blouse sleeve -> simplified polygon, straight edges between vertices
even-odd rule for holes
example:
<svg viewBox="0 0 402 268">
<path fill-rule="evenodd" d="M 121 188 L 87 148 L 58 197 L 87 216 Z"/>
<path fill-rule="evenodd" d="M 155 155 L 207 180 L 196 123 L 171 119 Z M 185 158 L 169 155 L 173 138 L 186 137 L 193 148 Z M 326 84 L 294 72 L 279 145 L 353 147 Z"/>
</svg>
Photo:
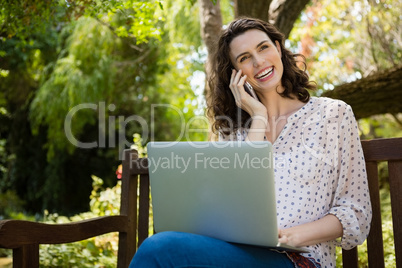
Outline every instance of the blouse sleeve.
<svg viewBox="0 0 402 268">
<path fill-rule="evenodd" d="M 350 249 L 364 242 L 369 233 L 372 214 L 364 157 L 359 137 L 357 123 L 350 105 L 342 104 L 339 115 L 343 117 L 339 126 L 338 169 L 338 183 L 331 208 L 328 213 L 335 215 L 340 221 L 343 227 L 343 236 L 338 245 L 345 249 Z"/>
</svg>

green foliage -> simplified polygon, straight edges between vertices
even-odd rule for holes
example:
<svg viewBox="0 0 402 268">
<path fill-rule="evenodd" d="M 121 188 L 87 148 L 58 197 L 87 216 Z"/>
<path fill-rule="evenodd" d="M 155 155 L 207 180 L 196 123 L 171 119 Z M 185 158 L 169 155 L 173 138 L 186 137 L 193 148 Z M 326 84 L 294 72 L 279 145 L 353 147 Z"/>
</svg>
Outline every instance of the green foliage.
<svg viewBox="0 0 402 268">
<path fill-rule="evenodd" d="M 117 263 L 117 257 L 118 237 L 117 232 L 100 236 L 79 242 L 59 245 L 40 245 L 40 267 L 116 267 Z M 85 213 L 81 213 L 70 218 L 56 214 L 48 214 L 45 210 L 45 218 L 44 222 L 49 223 L 66 223 L 88 219 L 106 215 L 115 215 L 119 214 L 121 189 L 121 182 L 119 181 L 113 188 L 103 188 L 103 180 L 95 176 L 92 176 L 93 184 L 93 189 L 90 198 L 90 211 Z"/>
<path fill-rule="evenodd" d="M 110 29 L 92 18 L 82 17 L 73 24 L 71 35 L 67 38 L 65 47 L 61 57 L 55 62 L 50 75 L 38 91 L 31 105 L 31 121 L 33 125 L 34 133 L 37 133 L 39 127 L 42 123 L 46 125 L 54 127 L 54 130 L 48 132 L 49 150 L 51 158 L 55 149 L 63 149 L 68 146 L 70 153 L 74 149 L 72 144 L 67 141 L 64 126 L 65 119 L 71 109 L 79 104 L 88 103 L 97 103 L 101 101 L 108 102 L 111 97 L 113 86 L 112 84 L 115 72 L 114 66 L 112 66 L 114 51 L 116 47 L 115 39 Z M 89 109 L 82 109 L 79 113 L 79 120 L 75 120 L 71 125 L 73 135 L 79 135 L 86 124 L 95 124 L 95 118 L 93 110 Z M 46 104 L 46 109 L 42 109 L 44 104 Z M 65 31 L 70 31 L 68 27 Z"/>
<path fill-rule="evenodd" d="M 5 146 L 6 142 L 6 140 L 4 139 L 0 139 L 0 178 L 5 177 L 6 177 L 8 172 L 7 163 L 7 159 L 8 157 Z M 2 185 L 1 184 L 3 183 L 0 183 L 0 189 Z M 5 179 L 1 180 L 4 181 L 4 180 Z"/>
<path fill-rule="evenodd" d="M 33 0 L 29 1 L 19 0 L 14 1 L 0 0 L 0 36 L 10 38 L 17 36 L 21 41 L 23 46 L 27 43 L 27 39 L 34 33 L 40 32 L 45 33 L 48 25 L 54 22 L 54 15 L 59 12 L 59 10 L 66 7 L 66 1 L 40 0 Z"/>
<path fill-rule="evenodd" d="M 174 128 L 176 131 L 175 135 L 169 135 L 168 139 L 164 138 L 164 140 L 207 140 L 207 135 L 208 123 L 203 115 L 204 101 L 203 95 L 204 87 L 204 62 L 206 58 L 206 53 L 202 46 L 200 31 L 198 3 L 191 4 L 189 1 L 180 0 L 182 1 L 165 1 L 163 13 L 166 18 L 166 23 L 164 26 L 164 30 L 167 34 L 163 36 L 162 43 L 165 49 L 158 64 L 163 68 L 157 78 L 158 82 L 155 89 L 160 93 L 160 103 L 172 105 L 168 107 L 159 107 L 155 118 L 159 117 L 159 112 L 168 118 L 168 121 L 158 120 L 156 132 L 160 131 L 169 132 Z M 165 94 L 166 89 L 170 89 L 174 96 Z"/>
<path fill-rule="evenodd" d="M 116 168 L 121 149 L 129 147 L 132 133 L 148 132 L 149 136 L 144 136 L 144 144 L 150 139 L 161 140 L 189 139 L 206 140 L 206 133 L 187 129 L 207 129 L 205 120 L 194 120 L 186 124 L 199 110 L 200 104 L 189 82 L 195 72 L 202 73 L 205 54 L 201 49 L 197 4 L 190 1 L 171 2 L 131 0 L 123 1 L 75 1 L 54 1 L 47 3 L 4 2 L 1 6 L 0 37 L 0 75 L 1 133 L 0 156 L 1 180 L 0 187 L 2 191 L 12 190 L 22 199 L 26 201 L 25 209 L 33 213 L 46 209 L 69 214 L 86 210 L 85 200 L 91 189 L 90 175 L 95 174 L 104 178 L 107 185 L 112 185 L 111 171 Z M 77 141 L 88 142 L 97 141 L 97 147 L 92 149 L 77 149 Z M 5 25 L 10 22 L 22 31 L 8 31 Z M 146 122 L 146 127 L 135 120 L 136 116 Z M 24 13 L 19 6 L 24 5 L 31 11 Z M 50 16 L 43 19 L 39 16 L 32 18 L 36 13 Z M 70 122 L 71 134 L 65 126 L 65 122 Z M 92 108 L 73 109 L 88 104 Z M 70 191 L 78 193 L 72 199 Z M 66 121 L 67 115 L 71 116 L 71 121 Z M 191 26 L 191 35 L 186 26 Z M 101 139 L 107 143 L 100 144 Z"/>
<path fill-rule="evenodd" d="M 112 254 L 114 249 L 112 247 L 111 241 L 101 241 L 85 240 L 84 242 L 80 242 L 76 244 L 65 244 L 58 246 L 45 245 L 40 247 L 40 267 L 111 267 L 117 267 L 116 257 Z M 100 243 L 105 243 L 101 248 Z"/>
<path fill-rule="evenodd" d="M 231 0 L 221 0 L 220 3 L 221 12 L 222 16 L 223 24 L 225 25 L 227 24 L 234 19 L 234 2 Z"/>
<path fill-rule="evenodd" d="M 132 19 L 131 26 L 128 30 L 125 26 L 119 26 L 117 29 L 117 34 L 122 37 L 126 37 L 130 35 L 135 38 L 137 44 L 147 42 L 149 38 L 157 38 L 159 41 L 161 37 L 161 30 L 158 25 L 162 18 L 157 16 L 158 12 L 158 7 L 161 8 L 161 1 L 126 1 L 120 10 L 124 13 L 131 11 L 129 17 L 131 18 L 135 18 L 137 19 Z M 113 22 L 111 25 L 114 26 Z"/>
<path fill-rule="evenodd" d="M 135 39 L 136 44 L 147 43 L 150 38 L 160 39 L 161 31 L 158 23 L 163 19 L 158 14 L 163 8 L 161 1 L 131 0 L 124 0 L 126 1 L 116 0 L 109 1 L 103 0 L 95 0 L 92 5 L 85 5 L 85 2 L 79 3 L 78 6 L 86 7 L 84 14 L 87 16 L 96 18 L 107 24 L 115 33 L 118 37 L 129 37 Z"/>
<path fill-rule="evenodd" d="M 147 156 L 147 149 L 144 145 L 143 147 L 144 142 L 140 134 L 139 133 L 135 133 L 133 136 L 133 142 L 135 142 L 131 145 L 131 149 L 133 149 L 137 150 L 139 158 L 143 158 Z"/>
<path fill-rule="evenodd" d="M 168 0 L 164 5 L 165 8 L 163 14 L 166 18 L 166 22 L 164 25 L 164 30 L 167 34 L 171 45 L 167 46 L 168 49 L 179 49 L 183 53 L 190 54 L 196 52 L 196 48 L 200 47 L 202 42 L 200 32 L 200 28 L 198 3 L 191 4 L 188 0 L 180 0 L 176 1 Z"/>
<path fill-rule="evenodd" d="M 383 236 L 384 252 L 384 257 L 385 267 L 395 267 L 396 262 L 395 255 L 394 241 L 393 230 L 392 217 L 390 197 L 390 193 L 389 189 L 384 188 L 380 190 L 381 205 L 382 221 Z"/>
<path fill-rule="evenodd" d="M 14 1 L 0 0 L 0 34 L 9 38 L 16 36 L 22 42 L 21 45 L 25 45 L 32 34 L 38 32 L 45 33 L 49 24 L 60 22 L 65 22 L 73 20 L 83 16 L 97 18 L 107 23 L 118 35 L 123 37 L 129 35 L 136 40 L 137 44 L 145 42 L 150 38 L 159 38 L 161 33 L 157 26 L 158 22 L 160 18 L 156 16 L 158 10 L 163 7 L 161 1 L 111 0 L 92 0 L 88 1 L 84 0 L 73 1 L 51 0 L 42 1 L 38 0 L 25 1 L 21 0 Z M 116 13 L 124 15 L 124 26 L 111 20 Z M 62 14 L 55 21 L 55 14 Z"/>
<path fill-rule="evenodd" d="M 40 267 L 116 267 L 117 263 L 118 237 L 118 233 L 111 233 L 74 243 L 58 245 L 40 245 Z M 65 223 L 74 222 L 101 216 L 118 215 L 120 210 L 121 190 L 121 180 L 113 187 L 104 187 L 104 183 L 102 179 L 96 176 L 92 175 L 92 191 L 90 197 L 90 211 L 69 217 L 61 216 L 56 213 L 50 215 L 46 210 L 44 222 L 49 223 Z M 133 134 L 133 140 L 134 142 L 133 147 L 139 151 L 141 157 L 146 156 L 145 148 L 142 145 L 142 137 L 138 134 Z M 149 222 L 152 224 L 152 217 Z M 150 232 L 153 226 L 150 225 Z"/>
<path fill-rule="evenodd" d="M 24 201 L 20 199 L 14 191 L 9 190 L 4 193 L 0 193 L 0 219 L 15 218 L 19 218 L 19 214 L 17 214 L 23 212 L 23 207 Z"/>
<path fill-rule="evenodd" d="M 360 119 L 359 122 L 359 126 L 362 138 L 365 139 L 383 138 L 402 137 L 402 126 L 399 118 L 398 120 L 398 115 L 394 116 L 387 114 L 385 115 L 377 115 L 370 118 Z"/>
<path fill-rule="evenodd" d="M 173 131 L 166 132 L 154 131 L 160 133 L 155 138 L 171 139 L 180 135 L 186 129 L 182 122 L 193 116 L 194 102 L 188 101 L 194 98 L 188 79 L 194 69 L 195 60 L 188 59 L 188 54 L 194 47 L 194 38 L 200 43 L 198 20 L 194 20 L 197 11 L 186 1 L 173 5 L 168 2 L 164 6 L 164 10 L 159 10 L 154 4 L 140 1 L 113 2 L 114 8 L 107 7 L 108 14 L 95 19 L 88 17 L 82 17 L 62 31 L 66 33 L 71 32 L 63 44 L 59 58 L 55 63 L 48 66 L 49 73 L 44 80 L 31 105 L 31 119 L 35 132 L 42 125 L 53 127 L 48 133 L 49 160 L 54 155 L 54 151 L 67 149 L 71 154 L 77 145 L 67 140 L 63 124 L 69 112 L 80 104 L 87 103 L 96 104 L 100 102 L 111 103 L 116 102 L 120 103 L 118 112 L 140 114 L 147 122 L 151 122 L 152 117 L 157 118 L 166 117 L 165 122 L 177 122 L 178 124 L 167 127 Z M 96 113 L 91 109 L 81 109 L 73 119 L 72 125 L 72 137 L 80 137 L 85 126 L 99 124 Z M 193 20 L 194 31 L 190 39 L 188 33 L 179 35 L 173 40 L 174 33 L 184 33 L 184 28 L 176 30 L 186 19 Z M 174 22 L 156 30 L 150 29 L 144 21 L 151 25 L 159 25 L 152 19 L 155 14 L 159 14 L 158 21 L 163 21 L 165 17 Z M 130 43 L 133 38 L 137 44 L 145 42 L 145 37 L 132 36 L 127 33 L 134 29 L 147 33 L 150 39 L 146 45 L 134 46 Z M 149 104 L 160 104 L 172 104 L 168 109 L 152 110 Z M 140 126 L 129 124 L 127 132 L 141 132 Z M 126 30 L 127 21 L 121 18 L 140 17 L 129 24 L 131 28 Z M 161 45 L 166 47 L 166 51 L 155 51 Z M 123 38 L 116 38 L 114 29 L 121 29 L 116 34 Z M 155 31 L 159 33 L 157 39 L 153 39 Z M 159 35 L 165 31 L 172 33 L 168 35 Z M 44 110 L 43 103 L 49 103 Z M 96 12 L 106 11 L 98 8 Z M 167 88 L 171 95 L 165 94 Z M 179 9 L 179 13 L 170 12 Z M 183 106 L 186 102 L 192 105 Z M 133 107 L 126 108 L 126 104 Z M 196 68 L 201 69 L 201 64 Z"/>
<path fill-rule="evenodd" d="M 120 210 L 121 183 L 120 180 L 115 187 L 103 189 L 102 184 L 103 186 L 103 180 L 93 175 L 92 177 L 93 183 L 93 189 L 91 193 L 90 200 L 90 206 L 91 212 L 98 216 L 118 215 Z"/>
</svg>

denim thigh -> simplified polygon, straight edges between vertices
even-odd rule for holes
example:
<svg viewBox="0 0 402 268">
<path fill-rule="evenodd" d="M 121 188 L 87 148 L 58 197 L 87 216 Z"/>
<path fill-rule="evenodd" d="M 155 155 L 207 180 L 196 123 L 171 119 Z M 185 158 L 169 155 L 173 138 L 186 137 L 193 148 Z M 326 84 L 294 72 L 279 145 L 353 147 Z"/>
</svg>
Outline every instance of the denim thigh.
<svg viewBox="0 0 402 268">
<path fill-rule="evenodd" d="M 269 267 L 273 268 L 278 267 L 284 268 L 289 267 L 295 267 L 286 254 L 264 248 L 230 243 L 209 237 L 193 234 L 178 232 L 161 232 L 146 239 L 139 248 L 131 262 L 130 267 L 173 267 L 177 268 L 186 267 L 229 267 L 233 268 L 242 267 L 251 267 L 255 268 L 264 267 Z"/>
</svg>

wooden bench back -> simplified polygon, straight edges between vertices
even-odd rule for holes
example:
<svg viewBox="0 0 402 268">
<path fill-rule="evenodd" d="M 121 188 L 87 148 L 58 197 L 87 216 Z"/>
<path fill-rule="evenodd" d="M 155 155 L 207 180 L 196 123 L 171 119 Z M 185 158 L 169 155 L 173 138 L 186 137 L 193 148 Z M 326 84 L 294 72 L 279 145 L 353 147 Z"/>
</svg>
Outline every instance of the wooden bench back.
<svg viewBox="0 0 402 268">
<path fill-rule="evenodd" d="M 74 242 L 111 232 L 119 232 L 118 267 L 127 268 L 138 247 L 149 235 L 150 192 L 148 168 L 148 159 L 139 157 L 135 150 L 126 150 L 123 165 L 121 203 L 121 211 L 119 216 L 106 216 L 93 219 L 65 224 L 46 224 L 34 222 L 15 220 L 0 220 L 0 248 L 6 248 L 13 249 L 13 267 L 17 268 L 24 267 L 34 268 L 39 266 L 39 244 L 58 244 Z M 368 239 L 368 258 L 370 267 L 384 267 L 384 258 L 378 176 L 378 161 L 388 161 L 388 167 L 392 210 L 394 239 L 395 245 L 396 267 L 402 268 L 402 137 L 393 139 L 383 139 L 368 141 L 362 141 L 366 161 L 370 192 L 373 209 L 373 219 L 370 233 Z M 358 267 L 358 259 L 357 248 L 347 251 L 343 251 L 343 266 L 349 268 Z"/>
<path fill-rule="evenodd" d="M 379 190 L 378 167 L 379 162 L 384 161 L 388 161 L 388 167 L 392 212 L 394 237 L 395 245 L 396 267 L 402 268 L 402 138 L 394 138 L 392 139 L 379 139 L 367 141 L 362 141 L 362 145 L 365 157 L 371 199 L 373 211 L 373 216 L 370 233 L 367 240 L 367 245 L 369 266 L 377 268 L 385 267 L 384 260 L 383 233 L 381 219 L 381 207 Z M 147 158 L 135 160 L 131 158 L 132 164 L 129 172 L 131 176 L 139 176 L 139 192 L 138 227 L 138 236 L 137 245 L 138 247 L 149 234 L 149 181 L 147 165 Z M 342 250 L 343 268 L 358 268 L 358 250 L 357 247 L 351 250 Z M 124 175 L 124 165 L 123 167 L 123 177 Z"/>
<path fill-rule="evenodd" d="M 366 141 L 362 141 L 362 145 L 365 157 L 373 214 L 370 233 L 367 240 L 368 260 L 370 267 L 380 268 L 385 267 L 384 260 L 384 255 L 383 234 L 381 216 L 381 208 L 379 188 L 378 167 L 378 163 L 382 161 L 388 162 L 388 168 L 392 213 L 396 263 L 396 267 L 402 268 L 402 138 L 395 138 L 393 139 L 381 139 Z M 343 260 L 343 266 L 350 268 L 358 267 L 358 259 L 357 248 L 348 251 L 344 250 L 342 254 Z"/>
</svg>

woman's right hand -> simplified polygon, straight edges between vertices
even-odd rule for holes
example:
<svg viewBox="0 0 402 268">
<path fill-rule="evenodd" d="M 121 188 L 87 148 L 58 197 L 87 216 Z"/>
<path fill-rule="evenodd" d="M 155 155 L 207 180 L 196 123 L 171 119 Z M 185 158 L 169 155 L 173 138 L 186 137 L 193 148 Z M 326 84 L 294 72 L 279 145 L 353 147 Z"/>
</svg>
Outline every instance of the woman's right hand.
<svg viewBox="0 0 402 268">
<path fill-rule="evenodd" d="M 242 76 L 242 70 L 237 71 L 233 69 L 229 86 L 235 99 L 236 105 L 245 111 L 252 117 L 258 116 L 267 117 L 267 111 L 265 106 L 258 100 L 254 98 L 248 93 L 246 91 L 244 87 L 247 78 L 246 74 Z"/>
</svg>

